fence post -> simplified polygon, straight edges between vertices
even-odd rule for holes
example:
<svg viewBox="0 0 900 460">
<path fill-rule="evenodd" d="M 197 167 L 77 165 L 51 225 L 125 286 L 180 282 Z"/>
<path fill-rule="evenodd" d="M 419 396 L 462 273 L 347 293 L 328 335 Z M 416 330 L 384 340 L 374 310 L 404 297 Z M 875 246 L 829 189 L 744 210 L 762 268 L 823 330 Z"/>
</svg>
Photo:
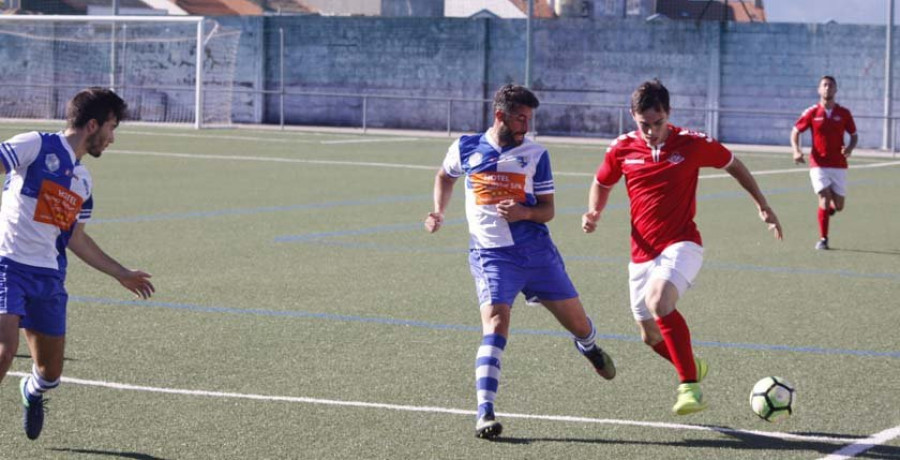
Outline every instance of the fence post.
<svg viewBox="0 0 900 460">
<path fill-rule="evenodd" d="M 280 92 L 279 96 L 280 102 L 280 129 L 284 131 L 285 125 L 285 96 L 286 92 L 285 85 L 285 48 L 284 31 L 283 27 L 279 27 L 279 42 L 280 64 Z"/>
<path fill-rule="evenodd" d="M 452 136 L 451 128 L 452 116 L 453 99 L 451 97 L 449 100 L 448 98 L 447 119 L 447 131 L 448 137 Z"/>
<path fill-rule="evenodd" d="M 363 95 L 362 106 L 362 126 L 364 135 L 367 131 L 367 101 L 368 97 L 365 95 Z"/>
</svg>

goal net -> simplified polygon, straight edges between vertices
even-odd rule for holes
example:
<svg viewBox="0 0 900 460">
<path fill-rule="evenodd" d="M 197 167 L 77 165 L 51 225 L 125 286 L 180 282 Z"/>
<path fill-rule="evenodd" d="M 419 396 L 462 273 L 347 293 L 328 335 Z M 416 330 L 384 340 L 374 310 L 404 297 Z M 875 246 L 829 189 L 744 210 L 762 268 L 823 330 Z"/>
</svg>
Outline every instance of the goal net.
<svg viewBox="0 0 900 460">
<path fill-rule="evenodd" d="M 0 118 L 62 119 L 65 115 L 65 104 L 79 90 L 91 86 L 111 87 L 129 104 L 129 119 L 152 122 L 207 124 L 227 124 L 231 122 L 233 86 L 240 30 L 221 27 L 216 21 L 200 17 L 64 16 L 0 16 Z"/>
</svg>

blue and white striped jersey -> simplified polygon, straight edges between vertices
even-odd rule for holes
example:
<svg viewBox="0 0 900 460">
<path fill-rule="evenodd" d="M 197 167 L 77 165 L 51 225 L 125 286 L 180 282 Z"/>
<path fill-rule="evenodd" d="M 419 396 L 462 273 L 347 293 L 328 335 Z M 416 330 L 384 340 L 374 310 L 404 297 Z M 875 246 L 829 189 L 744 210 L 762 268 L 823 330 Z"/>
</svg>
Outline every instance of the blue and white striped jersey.
<svg viewBox="0 0 900 460">
<path fill-rule="evenodd" d="M 510 223 L 498 215 L 496 204 L 504 200 L 511 199 L 526 206 L 534 206 L 537 202 L 536 195 L 555 193 L 548 151 L 544 147 L 526 138 L 520 146 L 500 148 L 486 132 L 478 135 L 462 136 L 450 146 L 443 163 L 443 169 L 451 177 L 465 176 L 465 189 L 466 211 L 470 235 L 470 246 L 474 248 L 496 248 L 520 245 L 540 235 L 550 234 L 546 224 L 530 221 L 521 221 Z"/>
<path fill-rule="evenodd" d="M 88 171 L 76 158 L 74 152 L 62 134 L 30 132 L 18 135 L 0 144 L 0 159 L 7 172 L 3 188 L 0 210 L 0 257 L 29 266 L 55 270 L 64 273 L 67 265 L 65 250 L 76 222 L 86 222 L 90 220 L 93 203 L 91 195 L 92 179 Z"/>
</svg>

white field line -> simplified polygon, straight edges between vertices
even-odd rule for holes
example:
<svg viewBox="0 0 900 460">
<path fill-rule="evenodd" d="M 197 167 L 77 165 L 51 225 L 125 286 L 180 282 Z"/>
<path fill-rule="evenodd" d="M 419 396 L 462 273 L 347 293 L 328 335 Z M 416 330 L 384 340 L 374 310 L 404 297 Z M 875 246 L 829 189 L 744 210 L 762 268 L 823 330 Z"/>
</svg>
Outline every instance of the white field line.
<svg viewBox="0 0 900 460">
<path fill-rule="evenodd" d="M 439 165 L 432 166 L 389 163 L 367 162 L 338 161 L 334 160 L 311 160 L 291 158 L 275 157 L 247 156 L 225 155 L 213 155 L 182 153 L 160 152 L 129 150 L 111 150 L 112 153 L 129 155 L 144 156 L 153 156 L 194 159 L 213 160 L 250 161 L 268 162 L 291 163 L 354 166 L 363 166 L 393 168 L 410 169 L 422 169 L 436 171 Z"/>
<path fill-rule="evenodd" d="M 878 446 L 883 445 L 896 438 L 900 437 L 900 426 L 896 426 L 873 435 L 867 438 L 858 440 L 847 446 L 821 459 L 822 460 L 843 460 L 852 458 L 869 450 Z"/>
<path fill-rule="evenodd" d="M 319 142 L 322 144 L 341 144 L 364 143 L 389 142 L 401 142 L 418 141 L 422 139 L 418 138 L 399 138 L 364 138 L 354 139 L 332 140 L 324 140 Z"/>
<path fill-rule="evenodd" d="M 436 170 L 440 165 L 417 165 L 394 163 L 364 162 L 325 160 L 313 160 L 277 157 L 225 155 L 214 155 L 186 153 L 161 152 L 134 150 L 111 150 L 112 153 L 132 155 L 141 155 L 180 158 L 218 160 L 249 161 L 334 165 L 353 166 L 363 166 L 412 169 Z M 791 169 L 760 170 L 751 172 L 756 176 L 763 175 L 798 173 L 808 173 L 808 168 L 789 168 Z M 900 165 L 900 161 L 891 161 L 878 163 L 850 166 L 851 169 L 876 168 Z M 557 176 L 593 177 L 594 173 L 568 172 L 553 172 Z M 710 179 L 732 177 L 726 173 L 700 175 L 699 179 Z"/>
<path fill-rule="evenodd" d="M 376 137 L 327 140 L 316 140 L 292 138 L 262 137 L 243 135 L 217 134 L 175 133 L 166 133 L 126 130 L 119 133 L 119 134 L 175 137 L 206 139 L 212 139 L 237 140 L 257 142 L 279 143 L 290 144 L 340 144 L 363 143 L 390 142 L 404 142 L 420 140 L 420 138 L 404 137 Z"/>
<path fill-rule="evenodd" d="M 81 379 L 69 377 L 62 377 L 63 382 L 72 384 L 99 387 L 120 390 L 219 398 L 288 402 L 297 403 L 415 412 L 421 412 L 471 416 L 476 415 L 476 411 L 439 407 L 402 405 L 353 401 L 332 400 L 315 398 L 263 395 L 154 387 Z M 789 433 L 734 429 L 722 427 L 612 419 L 569 416 L 506 413 L 497 412 L 500 417 L 574 423 L 617 425 L 673 430 L 707 431 L 728 434 L 741 434 L 795 441 L 846 444 L 860 442 L 859 438 L 846 438 L 800 435 Z M 22 377 L 30 374 L 16 372 L 8 372 L 12 376 Z"/>
</svg>

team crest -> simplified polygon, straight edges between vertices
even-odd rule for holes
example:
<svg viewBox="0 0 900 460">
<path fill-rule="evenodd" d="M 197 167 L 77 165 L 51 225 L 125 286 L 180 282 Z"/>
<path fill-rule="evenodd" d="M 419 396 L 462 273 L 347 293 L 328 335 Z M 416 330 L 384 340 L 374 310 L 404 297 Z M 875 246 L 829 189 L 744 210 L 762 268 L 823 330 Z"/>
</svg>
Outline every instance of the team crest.
<svg viewBox="0 0 900 460">
<path fill-rule="evenodd" d="M 520 167 L 525 168 L 528 164 L 528 162 L 524 157 L 518 156 L 517 155 L 516 160 Z"/>
<path fill-rule="evenodd" d="M 48 171 L 52 173 L 57 171 L 60 166 L 60 160 L 56 155 L 51 153 L 51 154 L 46 155 L 45 160 L 45 165 Z"/>
<path fill-rule="evenodd" d="M 678 153 L 674 152 L 673 154 L 669 156 L 668 161 L 673 164 L 678 164 L 684 161 L 686 159 Z"/>
</svg>

